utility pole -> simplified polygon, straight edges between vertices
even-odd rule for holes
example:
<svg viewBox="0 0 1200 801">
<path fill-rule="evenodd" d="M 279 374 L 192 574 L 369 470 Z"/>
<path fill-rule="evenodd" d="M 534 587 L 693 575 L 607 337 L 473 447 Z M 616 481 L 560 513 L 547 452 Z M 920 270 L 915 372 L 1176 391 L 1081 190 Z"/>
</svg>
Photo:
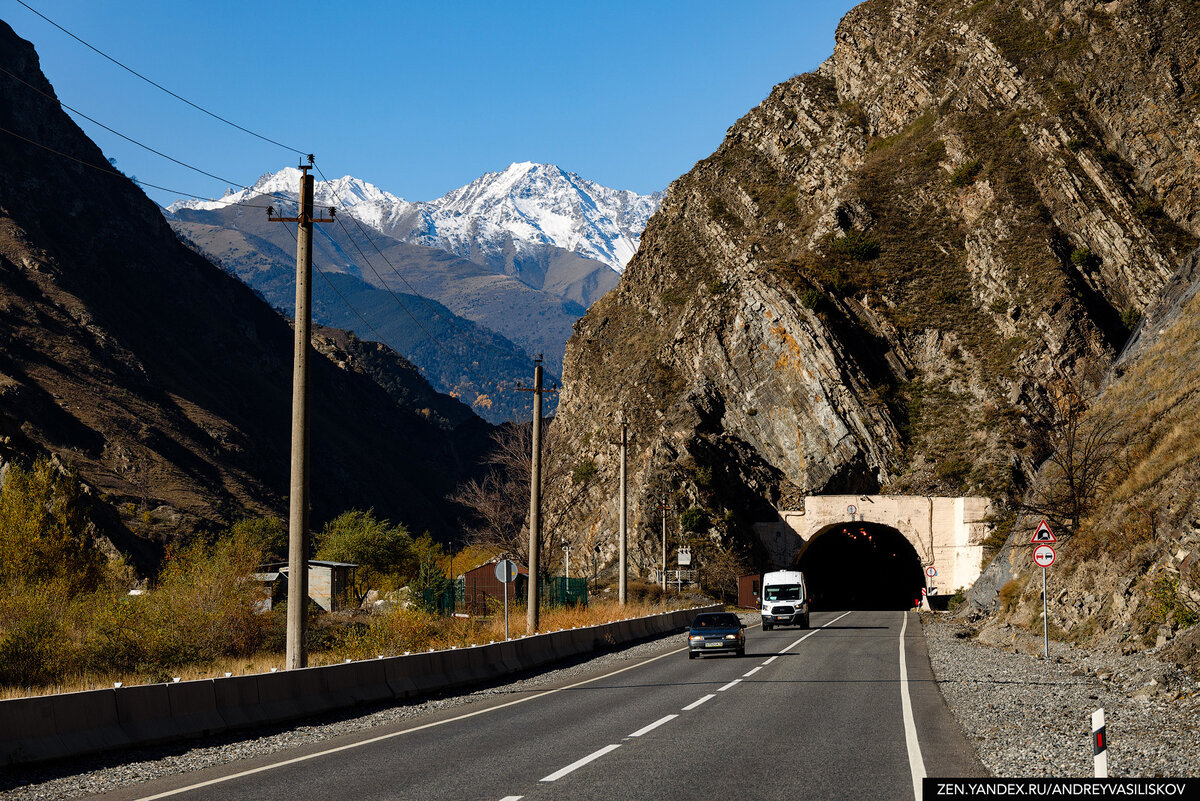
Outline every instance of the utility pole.
<svg viewBox="0 0 1200 801">
<path fill-rule="evenodd" d="M 315 222 L 333 222 L 335 209 L 329 208 L 329 218 L 313 218 L 314 177 L 307 172 L 312 168 L 313 157 L 310 153 L 307 165 L 298 165 L 301 172 L 299 213 L 297 217 L 274 217 L 274 207 L 267 207 L 269 222 L 298 222 L 295 313 L 294 318 L 294 355 L 289 506 L 289 563 L 285 669 L 304 668 L 307 662 L 305 637 L 308 588 L 309 470 L 309 358 L 311 334 L 311 284 L 312 228 Z"/>
<path fill-rule="evenodd" d="M 619 605 L 625 606 L 627 597 L 627 465 L 628 427 L 622 414 L 621 423 L 621 433 L 620 442 L 612 443 L 620 446 L 619 472 Z"/>
<path fill-rule="evenodd" d="M 664 489 L 660 494 L 660 499 L 659 503 L 655 508 L 662 512 L 662 565 L 661 582 L 662 590 L 666 592 L 667 548 L 667 535 L 666 520 L 667 512 L 670 508 L 667 493 Z"/>
<path fill-rule="evenodd" d="M 542 364 L 543 357 L 540 353 L 535 360 L 535 371 L 534 386 L 530 388 L 517 387 L 518 391 L 528 391 L 534 393 L 532 439 L 531 479 L 529 525 L 528 587 L 527 600 L 527 634 L 536 633 L 539 623 L 539 591 L 538 560 L 540 547 L 541 457 L 541 445 L 542 393 L 547 392 L 554 393 L 556 389 L 543 389 L 542 384 L 543 369 Z"/>
</svg>

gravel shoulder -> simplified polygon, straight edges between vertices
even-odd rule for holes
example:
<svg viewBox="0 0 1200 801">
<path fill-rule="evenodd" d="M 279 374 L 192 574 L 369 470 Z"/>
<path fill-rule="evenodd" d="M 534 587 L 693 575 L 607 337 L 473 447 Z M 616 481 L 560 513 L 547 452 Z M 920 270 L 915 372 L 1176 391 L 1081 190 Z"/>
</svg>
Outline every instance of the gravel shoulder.
<svg viewBox="0 0 1200 801">
<path fill-rule="evenodd" d="M 1017 778 L 1036 777 L 1081 778 L 1094 776 L 1090 721 L 1094 709 L 1105 709 L 1110 777 L 1200 777 L 1200 685 L 1194 676 L 1159 658 L 1154 649 L 1130 655 L 1078 649 L 1065 643 L 1050 642 L 1050 660 L 1041 658 L 1042 640 L 1019 628 L 987 631 L 988 644 L 976 638 L 976 630 L 943 615 L 921 615 L 931 664 L 946 702 L 975 747 L 982 762 L 995 776 Z"/>
</svg>

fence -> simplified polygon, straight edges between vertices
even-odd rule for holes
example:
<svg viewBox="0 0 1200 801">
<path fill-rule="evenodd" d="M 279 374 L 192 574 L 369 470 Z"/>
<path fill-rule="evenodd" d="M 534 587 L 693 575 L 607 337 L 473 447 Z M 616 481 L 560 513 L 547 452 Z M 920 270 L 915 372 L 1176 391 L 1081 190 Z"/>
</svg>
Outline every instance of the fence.
<svg viewBox="0 0 1200 801">
<path fill-rule="evenodd" d="M 425 608 L 438 614 L 447 615 L 460 611 L 475 615 L 489 614 L 500 608 L 503 602 L 499 591 L 489 585 L 484 588 L 473 583 L 468 589 L 465 578 L 456 580 L 440 594 L 431 589 L 424 590 L 422 598 Z M 539 596 L 543 607 L 585 606 L 589 603 L 587 578 L 547 577 L 539 581 Z M 509 603 L 513 606 L 525 603 L 526 598 L 523 585 L 516 590 L 509 588 Z M 503 587 L 497 582 L 496 587 Z"/>
</svg>

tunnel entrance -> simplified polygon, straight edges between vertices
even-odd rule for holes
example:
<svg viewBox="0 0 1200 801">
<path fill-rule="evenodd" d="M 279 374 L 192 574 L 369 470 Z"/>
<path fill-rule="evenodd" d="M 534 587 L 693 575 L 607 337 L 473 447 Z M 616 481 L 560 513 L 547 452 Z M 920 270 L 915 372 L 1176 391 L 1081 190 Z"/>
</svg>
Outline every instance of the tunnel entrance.
<svg viewBox="0 0 1200 801">
<path fill-rule="evenodd" d="M 850 522 L 833 526 L 814 536 L 797 557 L 797 569 L 804 572 L 814 610 L 892 610 L 911 609 L 925 584 L 921 562 L 914 548 L 896 528 L 879 524 Z"/>
</svg>

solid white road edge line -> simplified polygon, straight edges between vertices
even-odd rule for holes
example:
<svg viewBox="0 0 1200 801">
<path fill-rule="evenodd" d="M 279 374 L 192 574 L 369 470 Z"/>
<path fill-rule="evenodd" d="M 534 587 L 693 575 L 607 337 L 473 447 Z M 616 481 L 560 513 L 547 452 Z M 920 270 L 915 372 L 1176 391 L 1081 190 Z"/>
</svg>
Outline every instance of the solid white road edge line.
<svg viewBox="0 0 1200 801">
<path fill-rule="evenodd" d="M 727 690 L 731 688 L 740 683 L 743 680 L 739 678 L 734 680 L 719 688 L 717 692 L 722 692 Z"/>
<path fill-rule="evenodd" d="M 629 735 L 629 737 L 639 737 L 672 720 L 678 717 L 678 714 L 670 714 L 644 727 Z"/>
<path fill-rule="evenodd" d="M 672 650 L 660 655 L 606 674 L 555 689 L 443 720 L 425 724 L 379 736 L 346 745 L 328 749 L 308 755 L 289 759 L 252 769 L 137 799 L 135 801 L 153 801 L 240 778 L 333 754 L 430 728 L 466 719 L 537 699 L 605 679 L 687 650 L 686 648 Z"/>
<path fill-rule="evenodd" d="M 620 747 L 620 744 L 611 744 L 541 779 L 540 782 L 552 782 L 601 757 Z"/>
<path fill-rule="evenodd" d="M 782 649 L 780 653 L 785 653 L 801 643 L 808 638 L 812 636 L 820 630 L 831 625 L 841 619 L 850 614 L 853 609 L 829 621 L 818 628 L 811 631 L 786 647 Z"/>
<path fill-rule="evenodd" d="M 762 666 L 758 666 L 747 672 L 748 673 L 743 674 L 743 678 L 747 678 L 758 672 L 762 670 Z"/>
<path fill-rule="evenodd" d="M 908 756 L 912 780 L 915 801 L 921 801 L 922 779 L 927 776 L 920 748 L 913 716 L 905 652 L 905 634 L 907 626 L 908 613 L 904 612 L 899 644 L 899 660 L 903 718 Z"/>
<path fill-rule="evenodd" d="M 709 694 L 684 707 L 682 711 L 691 711 L 715 697 L 715 694 Z"/>
</svg>

